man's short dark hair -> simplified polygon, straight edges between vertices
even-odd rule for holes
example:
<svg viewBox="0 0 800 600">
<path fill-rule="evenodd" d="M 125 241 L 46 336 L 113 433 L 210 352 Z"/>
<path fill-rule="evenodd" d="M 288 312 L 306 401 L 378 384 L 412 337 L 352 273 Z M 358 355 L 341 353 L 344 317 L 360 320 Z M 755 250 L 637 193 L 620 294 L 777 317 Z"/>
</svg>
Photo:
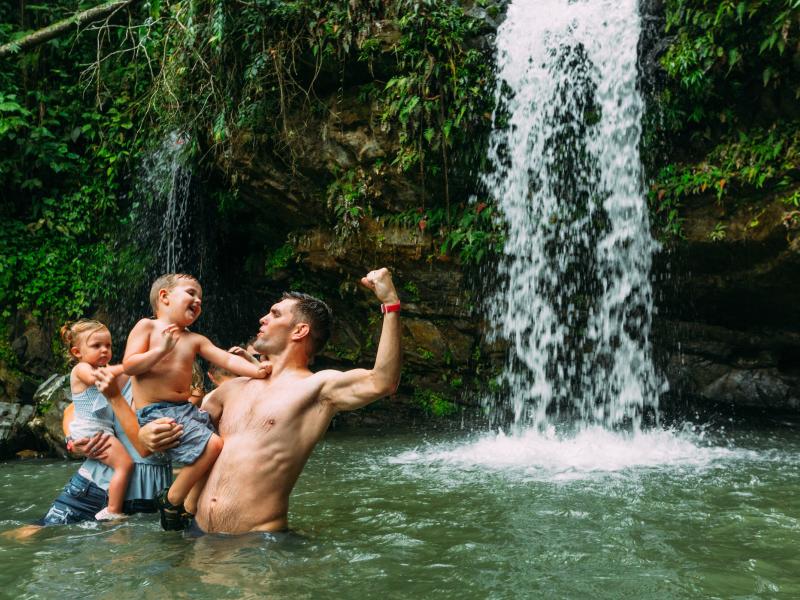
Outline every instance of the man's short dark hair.
<svg viewBox="0 0 800 600">
<path fill-rule="evenodd" d="M 299 292 L 290 291 L 283 293 L 282 299 L 295 300 L 294 311 L 295 316 L 294 322 L 306 322 L 309 326 L 309 335 L 311 342 L 311 354 L 309 358 L 312 358 L 322 350 L 330 337 L 333 317 L 332 312 L 326 303 L 310 295 Z"/>
</svg>

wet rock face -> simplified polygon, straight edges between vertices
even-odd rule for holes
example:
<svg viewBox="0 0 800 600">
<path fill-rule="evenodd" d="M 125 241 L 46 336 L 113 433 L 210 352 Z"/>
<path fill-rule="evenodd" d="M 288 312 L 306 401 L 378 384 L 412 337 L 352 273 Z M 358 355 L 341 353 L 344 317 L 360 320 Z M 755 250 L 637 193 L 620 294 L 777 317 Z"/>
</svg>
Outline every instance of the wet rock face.
<svg viewBox="0 0 800 600">
<path fill-rule="evenodd" d="M 665 357 L 666 368 L 673 394 L 745 407 L 794 412 L 800 410 L 800 301 L 800 232 L 795 229 L 792 214 L 782 202 L 765 200 L 757 204 L 747 203 L 725 212 L 715 200 L 697 202 L 687 210 L 685 227 L 686 239 L 660 258 L 657 273 L 660 314 L 655 321 L 656 328 L 655 343 Z M 726 225 L 724 239 L 712 241 L 709 234 L 720 221 Z"/>
<path fill-rule="evenodd" d="M 734 405 L 740 407 L 781 412 L 800 412 L 800 333 L 781 331 L 759 333 L 736 331 L 722 327 L 686 322 L 663 321 L 658 324 L 661 331 L 657 332 L 666 346 L 662 349 L 668 356 L 666 372 L 671 387 L 670 396 L 700 399 L 714 403 Z"/>
<path fill-rule="evenodd" d="M 26 426 L 33 415 L 35 410 L 33 406 L 16 403 L 6 402 L 0 402 L 0 457 L 11 455 L 23 446 L 26 442 L 30 442 L 30 437 Z"/>
<path fill-rule="evenodd" d="M 21 451 L 29 450 L 35 453 L 43 452 L 49 455 L 68 457 L 65 447 L 62 426 L 62 419 L 64 411 L 71 402 L 68 376 L 56 374 L 46 379 L 37 390 L 33 398 L 33 404 L 24 404 L 17 402 L 0 402 L 0 458 L 10 457 Z"/>
</svg>

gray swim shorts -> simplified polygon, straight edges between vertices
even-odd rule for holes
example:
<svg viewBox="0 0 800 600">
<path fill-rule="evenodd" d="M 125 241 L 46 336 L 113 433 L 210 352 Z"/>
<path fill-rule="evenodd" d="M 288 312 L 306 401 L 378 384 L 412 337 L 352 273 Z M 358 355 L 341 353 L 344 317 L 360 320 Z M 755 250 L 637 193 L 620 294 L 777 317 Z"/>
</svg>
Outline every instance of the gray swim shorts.
<svg viewBox="0 0 800 600">
<path fill-rule="evenodd" d="M 136 411 L 140 427 L 159 418 L 165 417 L 172 418 L 183 427 L 183 434 L 177 447 L 164 451 L 171 460 L 188 465 L 194 463 L 203 452 L 214 430 L 209 414 L 188 402 L 181 403 L 163 402 L 157 402 Z"/>
</svg>

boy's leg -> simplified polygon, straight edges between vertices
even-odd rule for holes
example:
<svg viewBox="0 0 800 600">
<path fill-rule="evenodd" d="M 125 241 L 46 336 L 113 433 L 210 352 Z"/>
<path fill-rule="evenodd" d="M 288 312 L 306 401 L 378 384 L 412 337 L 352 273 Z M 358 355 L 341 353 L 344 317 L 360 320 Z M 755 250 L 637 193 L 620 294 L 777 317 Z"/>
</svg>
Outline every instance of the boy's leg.
<svg viewBox="0 0 800 600">
<path fill-rule="evenodd" d="M 210 471 L 205 473 L 201 479 L 193 486 L 184 503 L 187 512 L 194 514 L 196 513 L 199 496 L 206 484 Z"/>
<path fill-rule="evenodd" d="M 221 452 L 223 445 L 222 439 L 217 434 L 212 434 L 209 439 L 203 452 L 197 460 L 191 465 L 184 466 L 170 488 L 166 498 L 172 505 L 177 506 L 183 504 L 192 488 L 208 473 Z"/>
<path fill-rule="evenodd" d="M 133 460 L 121 442 L 116 438 L 109 438 L 110 446 L 108 457 L 102 462 L 114 469 L 114 473 L 109 483 L 108 494 L 108 512 L 115 514 L 121 514 L 123 511 L 123 505 L 127 489 L 128 481 L 133 470 L 134 464 Z"/>
</svg>

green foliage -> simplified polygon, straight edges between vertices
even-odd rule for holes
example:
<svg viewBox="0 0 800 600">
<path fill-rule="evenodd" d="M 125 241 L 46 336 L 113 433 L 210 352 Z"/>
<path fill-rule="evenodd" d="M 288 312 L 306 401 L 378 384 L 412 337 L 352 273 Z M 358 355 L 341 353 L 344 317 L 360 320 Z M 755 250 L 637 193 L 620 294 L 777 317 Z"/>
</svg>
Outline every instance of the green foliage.
<svg viewBox="0 0 800 600">
<path fill-rule="evenodd" d="M 721 222 L 715 224 L 714 229 L 710 232 L 708 236 L 710 241 L 717 242 L 722 241 L 726 238 L 727 234 L 727 226 Z"/>
<path fill-rule="evenodd" d="M 286 243 L 271 253 L 267 258 L 265 262 L 265 274 L 270 277 L 272 277 L 279 271 L 287 267 L 295 256 L 295 252 L 294 248 L 290 243 Z"/>
<path fill-rule="evenodd" d="M 445 417 L 453 414 L 458 411 L 457 405 L 440 394 L 428 389 L 423 389 L 417 388 L 414 392 L 414 401 L 419 406 L 428 414 L 435 417 Z"/>
<path fill-rule="evenodd" d="M 504 243 L 504 231 L 501 223 L 495 216 L 495 209 L 483 201 L 475 204 L 459 205 L 452 219 L 452 225 L 448 227 L 447 210 L 441 207 L 428 209 L 418 208 L 393 215 L 387 219 L 390 223 L 396 223 L 433 233 L 436 253 L 441 256 L 457 255 L 464 264 L 479 264 L 486 258 L 501 251 Z"/>
<path fill-rule="evenodd" d="M 743 106 L 753 106 L 761 98 L 773 93 L 781 94 L 788 91 L 795 100 L 800 98 L 800 74 L 796 67 L 800 45 L 800 2 L 796 0 L 725 0 L 721 2 L 708 0 L 669 0 L 666 5 L 667 33 L 675 36 L 675 40 L 661 60 L 669 76 L 679 86 L 667 90 L 664 99 L 668 121 L 674 129 L 681 130 L 686 124 L 732 124 L 742 120 L 749 121 L 752 115 L 743 113 Z"/>
<path fill-rule="evenodd" d="M 452 160 L 447 152 L 455 148 L 467 156 L 476 150 L 483 156 L 482 139 L 474 136 L 487 110 L 491 110 L 485 89 L 492 79 L 488 61 L 478 50 L 466 48 L 467 41 L 479 33 L 480 22 L 465 15 L 457 3 L 433 2 L 399 2 L 401 18 L 398 22 L 402 35 L 396 49 L 399 73 L 386 83 L 382 96 L 384 107 L 383 124 L 398 130 L 401 147 L 393 163 L 405 171 L 426 162 L 426 156 L 441 153 L 441 160 L 431 165 L 433 173 L 448 169 Z"/>
<path fill-rule="evenodd" d="M 767 130 L 759 129 L 752 130 L 749 134 L 741 131 L 734 136 L 727 136 L 707 154 L 702 162 L 683 165 L 669 164 L 660 171 L 649 193 L 650 204 L 661 223 L 663 234 L 680 237 L 681 224 L 679 210 L 684 203 L 702 195 L 713 194 L 719 203 L 725 202 L 727 198 L 766 189 L 787 190 L 795 186 L 800 168 L 800 122 L 778 123 Z M 790 203 L 797 193 L 793 191 L 788 197 Z"/>
<path fill-rule="evenodd" d="M 100 46 L 121 44 L 123 34 L 110 29 L 99 34 L 69 35 L 0 65 L 0 251 L 0 303 L 3 319 L 18 310 L 56 322 L 81 315 L 102 300 L 113 296 L 119 278 L 121 256 L 114 243 L 123 215 L 118 201 L 125 193 L 130 158 L 140 149 L 142 141 L 135 137 L 136 108 L 132 98 L 142 89 L 138 77 L 142 66 L 114 56 L 100 64 L 92 65 Z M 34 29 L 75 11 L 75 2 L 58 2 L 44 10 L 42 5 L 21 4 L 25 17 L 12 20 L 9 12 L 1 13 L 0 40 L 17 35 L 20 20 Z M 91 65 L 84 73 L 91 80 L 81 81 L 75 64 Z"/>
</svg>

